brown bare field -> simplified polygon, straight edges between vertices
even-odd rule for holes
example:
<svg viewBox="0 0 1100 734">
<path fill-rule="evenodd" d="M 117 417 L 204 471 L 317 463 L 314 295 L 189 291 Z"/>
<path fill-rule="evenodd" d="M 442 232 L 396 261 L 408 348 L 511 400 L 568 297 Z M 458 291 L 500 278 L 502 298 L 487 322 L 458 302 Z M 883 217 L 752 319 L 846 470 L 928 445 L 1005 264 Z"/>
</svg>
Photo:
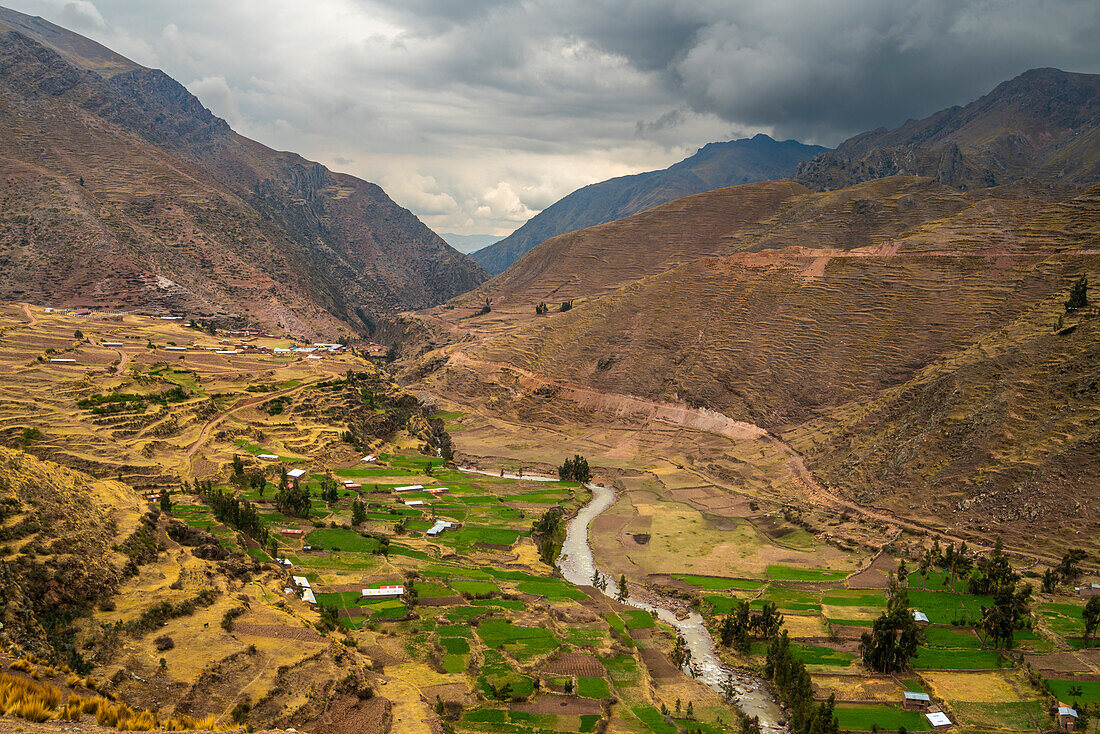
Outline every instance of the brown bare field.
<svg viewBox="0 0 1100 734">
<path fill-rule="evenodd" d="M 815 698 L 824 699 L 833 693 L 839 701 L 882 701 L 896 704 L 901 700 L 904 687 L 891 677 L 862 674 L 856 675 L 840 675 L 814 674 L 813 679 Z"/>
</svg>

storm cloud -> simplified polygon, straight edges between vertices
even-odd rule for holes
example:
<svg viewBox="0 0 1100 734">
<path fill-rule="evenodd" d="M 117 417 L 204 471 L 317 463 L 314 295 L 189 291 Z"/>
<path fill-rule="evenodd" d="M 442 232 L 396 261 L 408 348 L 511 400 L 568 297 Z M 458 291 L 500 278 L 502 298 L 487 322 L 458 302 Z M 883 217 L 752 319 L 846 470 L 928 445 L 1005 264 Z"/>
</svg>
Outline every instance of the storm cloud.
<svg viewBox="0 0 1100 734">
<path fill-rule="evenodd" d="M 763 132 L 833 146 L 853 133 L 926 115 L 952 104 L 964 104 L 1030 67 L 1049 66 L 1084 72 L 1100 72 L 1100 5 L 1093 0 L 1023 1 L 995 0 L 746 0 L 607 0 L 311 0 L 187 0 L 8 0 L 14 9 L 38 15 L 94 38 L 144 65 L 165 69 L 243 134 L 374 181 L 439 232 L 506 234 L 542 208 L 579 186 L 611 177 L 666 166 L 706 143 Z"/>
</svg>

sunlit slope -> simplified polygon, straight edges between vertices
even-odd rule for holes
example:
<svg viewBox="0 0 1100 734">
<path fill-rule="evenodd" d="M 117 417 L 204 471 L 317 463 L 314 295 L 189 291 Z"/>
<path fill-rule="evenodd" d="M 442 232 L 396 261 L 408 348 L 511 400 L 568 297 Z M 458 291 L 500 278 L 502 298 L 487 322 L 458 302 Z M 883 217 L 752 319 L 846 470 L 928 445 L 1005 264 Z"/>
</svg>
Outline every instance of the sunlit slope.
<svg viewBox="0 0 1100 734">
<path fill-rule="evenodd" d="M 800 422 L 823 408 L 867 396 L 903 381 L 944 353 L 966 345 L 1031 308 L 1038 301 L 1066 290 L 1071 279 L 1097 263 L 1096 191 L 1066 204 L 1014 199 L 977 200 L 920 179 L 886 179 L 847 191 L 788 198 L 754 225 L 742 223 L 727 236 L 715 231 L 710 241 L 725 243 L 725 254 L 693 259 L 579 304 L 570 312 L 550 315 L 472 349 L 474 355 L 609 390 L 706 406 L 773 428 Z M 504 293 L 502 300 L 534 302 L 552 292 L 578 296 L 608 288 L 598 269 L 567 282 L 548 257 L 545 275 Z M 692 232 L 697 219 L 687 214 L 669 216 L 660 235 L 631 241 L 636 252 L 667 240 L 666 231 Z M 633 257 L 589 229 L 592 245 L 585 255 L 618 264 Z M 519 268 L 488 285 L 518 285 Z M 537 256 L 552 240 L 528 255 Z"/>
<path fill-rule="evenodd" d="M 1096 471 L 1100 442 L 1100 319 L 1064 315 L 1063 330 L 1054 330 L 1063 309 L 1061 294 L 1043 301 L 971 345 L 929 365 L 910 380 L 867 403 L 844 405 L 785 435 L 808 458 L 816 476 L 855 500 L 940 521 L 963 512 L 975 517 L 979 529 L 990 530 L 1006 523 L 1022 530 L 1011 541 L 1022 547 L 1035 547 L 1069 527 L 1094 529 L 1073 538 L 1095 553 L 1099 516 L 1096 505 Z M 1097 261 L 1090 257 L 1091 274 L 1097 274 Z"/>
</svg>

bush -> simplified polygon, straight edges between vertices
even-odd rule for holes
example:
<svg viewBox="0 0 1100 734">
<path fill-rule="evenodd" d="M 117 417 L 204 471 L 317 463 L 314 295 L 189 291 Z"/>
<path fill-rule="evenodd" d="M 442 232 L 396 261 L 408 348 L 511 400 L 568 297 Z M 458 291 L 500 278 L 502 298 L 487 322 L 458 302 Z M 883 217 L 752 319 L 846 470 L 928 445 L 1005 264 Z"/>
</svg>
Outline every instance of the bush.
<svg viewBox="0 0 1100 734">
<path fill-rule="evenodd" d="M 156 638 L 154 642 L 157 650 L 163 652 L 174 648 L 174 641 L 169 635 L 163 635 Z"/>
</svg>

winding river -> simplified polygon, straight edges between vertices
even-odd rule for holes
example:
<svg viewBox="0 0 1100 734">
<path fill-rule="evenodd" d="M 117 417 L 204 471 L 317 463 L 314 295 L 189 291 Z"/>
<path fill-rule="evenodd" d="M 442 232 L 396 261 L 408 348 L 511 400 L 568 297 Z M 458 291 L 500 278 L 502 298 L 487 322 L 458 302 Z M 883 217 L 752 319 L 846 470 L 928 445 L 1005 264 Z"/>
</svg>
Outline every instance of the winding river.
<svg viewBox="0 0 1100 734">
<path fill-rule="evenodd" d="M 781 711 L 769 692 L 766 682 L 754 673 L 725 665 L 717 656 L 713 639 L 708 631 L 700 614 L 693 612 L 684 619 L 677 619 L 671 602 L 666 606 L 661 605 L 661 597 L 647 595 L 653 603 L 627 598 L 626 604 L 655 613 L 663 621 L 677 629 L 687 644 L 699 679 L 721 695 L 728 678 L 732 676 L 736 696 L 735 702 L 746 715 L 759 717 L 762 727 L 778 728 Z M 615 502 L 614 490 L 598 485 L 588 484 L 593 496 L 591 501 L 581 509 L 567 527 L 567 534 L 557 564 L 563 578 L 579 586 L 590 586 L 596 571 L 594 559 L 588 540 L 588 533 L 591 522 Z M 607 584 L 604 594 L 613 598 L 617 591 L 617 582 L 601 574 Z"/>
<path fill-rule="evenodd" d="M 662 597 L 647 593 L 648 602 L 627 598 L 626 604 L 654 613 L 680 633 L 690 650 L 697 677 L 722 696 L 728 679 L 732 677 L 736 704 L 747 716 L 758 716 L 762 727 L 780 729 L 781 711 L 764 680 L 753 672 L 727 666 L 717 656 L 714 642 L 700 614 L 694 612 L 680 620 L 673 610 L 676 605 L 670 601 L 662 606 Z M 592 500 L 579 510 L 567 527 L 567 534 L 556 564 L 563 578 L 577 586 L 591 586 L 596 567 L 588 536 L 589 528 L 593 520 L 613 505 L 615 498 L 615 490 L 600 485 L 586 484 L 592 492 Z M 525 475 L 504 474 L 459 467 L 462 472 L 534 481 L 558 481 L 554 478 Z M 604 594 L 614 599 L 618 583 L 601 572 L 599 576 L 607 582 Z"/>
</svg>

